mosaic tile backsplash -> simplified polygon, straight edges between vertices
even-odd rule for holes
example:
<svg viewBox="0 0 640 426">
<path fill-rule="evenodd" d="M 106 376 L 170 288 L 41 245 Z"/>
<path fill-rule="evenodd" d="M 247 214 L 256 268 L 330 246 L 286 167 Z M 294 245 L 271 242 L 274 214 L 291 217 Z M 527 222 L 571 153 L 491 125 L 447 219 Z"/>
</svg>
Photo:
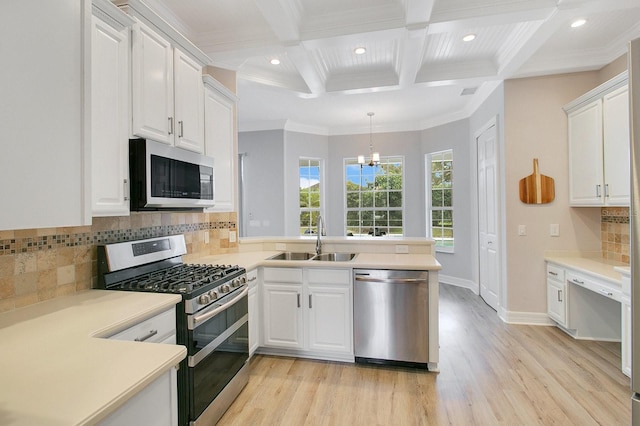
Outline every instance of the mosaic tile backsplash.
<svg viewBox="0 0 640 426">
<path fill-rule="evenodd" d="M 93 218 L 92 226 L 0 231 L 0 312 L 6 311 L 64 295 L 91 288 L 97 278 L 97 245 L 108 243 L 179 234 L 184 234 L 187 245 L 186 261 L 203 255 L 227 253 L 237 251 L 237 242 L 229 243 L 229 231 L 237 231 L 237 213 L 161 213 L 134 213 L 126 217 Z"/>
<path fill-rule="evenodd" d="M 601 209 L 601 238 L 602 254 L 605 259 L 613 260 L 629 264 L 630 262 L 630 233 L 629 208 L 625 207 L 607 207 Z"/>
</svg>

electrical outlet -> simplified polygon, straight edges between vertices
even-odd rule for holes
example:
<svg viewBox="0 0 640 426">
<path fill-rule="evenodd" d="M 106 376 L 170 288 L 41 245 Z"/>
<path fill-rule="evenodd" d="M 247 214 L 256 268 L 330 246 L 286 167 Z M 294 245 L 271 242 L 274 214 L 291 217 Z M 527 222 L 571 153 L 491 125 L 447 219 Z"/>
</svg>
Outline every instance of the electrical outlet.
<svg viewBox="0 0 640 426">
<path fill-rule="evenodd" d="M 518 225 L 518 235 L 521 236 L 525 236 L 526 234 L 526 225 Z"/>
<path fill-rule="evenodd" d="M 276 243 L 275 245 L 275 249 L 279 251 L 285 251 L 286 249 L 286 244 L 284 243 Z"/>
<path fill-rule="evenodd" d="M 551 224 L 550 227 L 550 236 L 554 237 L 558 237 L 560 235 L 559 232 L 559 224 Z"/>
<path fill-rule="evenodd" d="M 236 242 L 236 231 L 229 231 L 229 242 L 231 243 Z"/>
<path fill-rule="evenodd" d="M 208 244 L 209 242 L 209 233 L 210 232 L 206 231 L 204 233 L 204 240 L 205 244 Z"/>
</svg>

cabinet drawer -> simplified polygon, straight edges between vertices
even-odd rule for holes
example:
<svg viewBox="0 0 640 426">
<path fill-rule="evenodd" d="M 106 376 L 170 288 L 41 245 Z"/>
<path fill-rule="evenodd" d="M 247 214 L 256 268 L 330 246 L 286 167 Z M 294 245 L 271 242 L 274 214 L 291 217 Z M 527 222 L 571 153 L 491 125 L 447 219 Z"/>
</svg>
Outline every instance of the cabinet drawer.
<svg viewBox="0 0 640 426">
<path fill-rule="evenodd" d="M 173 335 L 175 335 L 176 323 L 175 308 L 173 308 L 146 320 L 112 336 L 109 338 L 116 340 L 139 341 L 158 343 L 166 340 Z"/>
<path fill-rule="evenodd" d="M 256 286 L 258 278 L 258 271 L 257 269 L 253 269 L 249 271 L 247 271 L 246 276 L 249 288 L 253 288 Z"/>
<path fill-rule="evenodd" d="M 564 282 L 565 276 L 565 272 L 562 268 L 555 265 L 549 264 L 547 266 L 547 278 L 553 280 L 561 282 Z"/>
<path fill-rule="evenodd" d="M 617 301 L 621 301 L 621 290 L 605 282 L 596 280 L 571 272 L 567 272 L 567 281 L 572 284 L 578 285 L 606 297 Z"/>
<path fill-rule="evenodd" d="M 307 277 L 309 283 L 332 284 L 343 284 L 348 285 L 351 281 L 351 269 L 308 269 L 308 273 Z"/>
<path fill-rule="evenodd" d="M 265 268 L 263 280 L 265 281 L 283 283 L 302 283 L 303 277 L 302 269 L 298 268 Z"/>
</svg>

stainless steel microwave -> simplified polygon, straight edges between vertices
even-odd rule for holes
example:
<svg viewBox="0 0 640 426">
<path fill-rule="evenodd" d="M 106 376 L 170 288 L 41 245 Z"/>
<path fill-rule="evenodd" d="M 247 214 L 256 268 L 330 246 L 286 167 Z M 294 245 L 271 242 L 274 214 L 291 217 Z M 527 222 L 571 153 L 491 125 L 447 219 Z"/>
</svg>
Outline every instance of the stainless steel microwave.
<svg viewBox="0 0 640 426">
<path fill-rule="evenodd" d="M 214 192 L 214 159 L 200 154 L 154 141 L 142 139 L 129 139 L 130 194 L 130 207 L 132 211 L 201 209 L 213 206 L 215 201 Z"/>
</svg>

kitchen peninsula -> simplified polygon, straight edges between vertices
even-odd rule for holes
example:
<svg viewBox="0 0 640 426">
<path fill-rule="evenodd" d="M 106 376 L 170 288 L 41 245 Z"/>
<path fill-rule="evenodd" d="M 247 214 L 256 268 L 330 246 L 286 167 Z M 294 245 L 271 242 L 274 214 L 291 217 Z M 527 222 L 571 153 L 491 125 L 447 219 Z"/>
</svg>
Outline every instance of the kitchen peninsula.
<svg viewBox="0 0 640 426">
<path fill-rule="evenodd" d="M 414 270 L 428 272 L 428 328 L 429 370 L 436 371 L 439 358 L 438 272 L 442 267 L 436 259 L 433 241 L 422 238 L 382 238 L 322 237 L 322 253 L 343 253 L 356 254 L 351 260 L 313 260 L 317 239 L 310 237 L 264 237 L 260 238 L 248 238 L 240 240 L 238 253 L 204 256 L 186 256 L 185 261 L 191 263 L 237 264 L 247 269 L 249 277 L 255 276 L 255 281 L 250 283 L 249 298 L 249 309 L 250 323 L 258 325 L 250 339 L 257 339 L 249 345 L 260 353 L 265 353 L 352 362 L 354 358 L 352 333 L 353 317 L 353 284 L 351 280 L 354 269 Z M 268 321 L 269 305 L 266 301 L 264 270 L 274 271 L 281 277 L 280 273 L 298 272 L 298 277 L 321 274 L 325 276 L 320 282 L 324 287 L 336 290 L 332 295 L 338 297 L 339 292 L 344 295 L 341 301 L 343 309 L 338 308 L 331 312 L 341 314 L 345 321 L 333 325 L 345 331 L 329 345 L 314 345 L 312 334 L 314 330 L 300 331 L 302 324 L 296 324 L 292 333 L 287 339 L 269 338 L 264 323 Z M 286 256 L 273 257 L 283 253 L 307 255 L 302 261 Z M 302 288 L 302 278 L 284 280 L 293 284 L 300 282 Z M 299 317 L 299 321 L 307 320 L 310 313 L 306 312 Z M 331 282 L 335 277 L 341 277 L 337 282 Z M 328 279 L 325 274 L 332 274 Z M 302 290 L 305 295 L 309 290 Z M 285 289 L 277 287 L 278 291 Z"/>
</svg>

